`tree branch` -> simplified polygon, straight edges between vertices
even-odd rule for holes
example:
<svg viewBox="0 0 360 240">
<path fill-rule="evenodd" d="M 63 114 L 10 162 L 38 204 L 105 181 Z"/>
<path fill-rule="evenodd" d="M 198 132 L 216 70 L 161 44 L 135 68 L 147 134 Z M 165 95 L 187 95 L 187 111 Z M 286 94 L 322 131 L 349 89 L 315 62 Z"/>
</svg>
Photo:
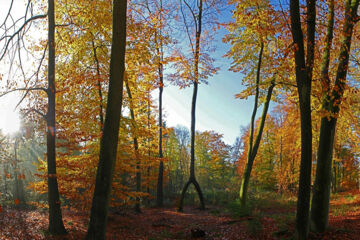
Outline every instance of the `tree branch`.
<svg viewBox="0 0 360 240">
<path fill-rule="evenodd" d="M 0 62 L 2 60 L 6 53 L 9 45 L 12 39 L 16 36 L 25 28 L 27 24 L 37 19 L 43 18 L 47 17 L 47 14 L 43 14 L 41 15 L 37 15 L 30 18 L 26 20 L 22 26 L 13 34 L 8 36 L 3 37 L 5 38 L 9 38 L 6 44 L 5 43 L 4 51 L 1 56 L 0 58 Z"/>
<path fill-rule="evenodd" d="M 46 89 L 42 87 L 36 87 L 32 88 L 21 88 L 13 89 L 4 93 L 0 94 L 0 97 L 2 97 L 10 93 L 17 91 L 43 91 L 47 93 L 47 89 Z"/>
<path fill-rule="evenodd" d="M 43 113 L 36 109 L 32 108 L 30 109 L 23 115 L 26 116 L 32 112 L 34 112 L 38 114 L 42 117 L 43 117 L 46 122 L 47 119 L 46 114 Z"/>
</svg>

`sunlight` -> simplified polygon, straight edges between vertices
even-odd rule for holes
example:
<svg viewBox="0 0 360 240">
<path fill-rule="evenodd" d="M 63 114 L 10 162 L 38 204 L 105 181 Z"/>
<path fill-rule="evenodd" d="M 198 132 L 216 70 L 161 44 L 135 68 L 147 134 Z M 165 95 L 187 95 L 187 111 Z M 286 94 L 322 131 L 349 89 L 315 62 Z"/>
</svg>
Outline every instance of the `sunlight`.
<svg viewBox="0 0 360 240">
<path fill-rule="evenodd" d="M 15 133 L 19 130 L 20 126 L 20 122 L 19 115 L 17 112 L 10 109 L 2 109 L 1 112 L 0 126 L 1 132 L 6 135 L 10 135 Z"/>
</svg>

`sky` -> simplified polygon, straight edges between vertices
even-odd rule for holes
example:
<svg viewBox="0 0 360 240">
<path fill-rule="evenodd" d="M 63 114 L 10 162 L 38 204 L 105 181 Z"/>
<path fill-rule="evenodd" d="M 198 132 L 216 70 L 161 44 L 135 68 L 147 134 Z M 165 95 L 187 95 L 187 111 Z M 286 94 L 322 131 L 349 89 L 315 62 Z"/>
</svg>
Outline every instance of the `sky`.
<svg viewBox="0 0 360 240">
<path fill-rule="evenodd" d="M 216 33 L 214 45 L 217 46 L 213 56 L 216 60 L 214 65 L 220 67 L 220 69 L 217 74 L 208 79 L 209 84 L 199 84 L 198 95 L 196 110 L 196 129 L 201 131 L 212 130 L 222 134 L 226 144 L 233 144 L 235 140 L 240 134 L 240 128 L 249 124 L 253 104 L 252 97 L 249 100 L 237 99 L 233 96 L 245 88 L 241 84 L 242 75 L 239 73 L 234 73 L 228 70 L 232 60 L 221 57 L 228 51 L 230 46 L 222 42 L 222 38 L 226 33 L 226 29 L 221 29 Z M 170 127 L 181 125 L 190 128 L 190 119 L 192 92 L 193 90 L 192 86 L 181 90 L 177 87 L 166 83 L 163 94 L 163 101 L 166 125 Z M 0 98 L 0 116 L 6 116 L 7 120 L 0 124 L 0 128 L 8 127 L 12 127 L 11 125 L 14 121 L 13 110 L 20 95 L 13 94 L 5 98 Z M 15 14 L 19 14 L 23 12 L 24 4 L 22 0 L 15 0 L 14 6 Z M 231 13 L 229 8 L 226 14 L 222 15 L 222 21 L 226 21 L 231 19 Z M 0 0 L 0 5 L 1 9 L 7 9 L 10 1 Z M 0 11 L 0 21 L 4 18 L 5 11 Z"/>
<path fill-rule="evenodd" d="M 239 73 L 235 73 L 229 70 L 231 63 L 231 59 L 224 58 L 225 53 L 229 51 L 230 45 L 223 43 L 222 38 L 228 33 L 226 29 L 221 28 L 214 37 L 214 45 L 216 49 L 212 56 L 215 60 L 215 66 L 220 67 L 218 73 L 208 79 L 208 85 L 202 83 L 199 85 L 196 112 L 196 129 L 201 131 L 212 130 L 222 134 L 226 144 L 234 144 L 236 137 L 240 136 L 240 129 L 250 123 L 250 119 L 253 107 L 253 98 L 246 99 L 235 99 L 235 95 L 241 92 L 244 88 L 241 83 L 243 76 Z M 163 93 L 163 102 L 167 126 L 183 125 L 190 128 L 191 112 L 191 104 L 193 88 L 192 86 L 185 89 L 180 89 L 177 87 L 167 84 Z M 226 22 L 231 20 L 231 8 L 223 10 L 221 22 Z"/>
<path fill-rule="evenodd" d="M 20 125 L 20 121 L 18 113 L 18 109 L 15 108 L 20 99 L 20 95 L 16 93 L 13 93 L 0 97 L 0 131 L 4 134 L 13 134 L 19 129 Z M 8 11 L 10 4 L 11 0 L 0 0 L 0 24 L 2 24 Z M 24 11 L 24 1 L 20 0 L 14 0 L 14 14 L 13 16 L 15 20 L 19 14 Z M 0 86 L 4 86 L 6 82 L 7 78 L 6 79 L 6 74 L 8 70 L 8 66 L 2 62 L 0 65 Z M 4 44 L 0 44 L 1 48 Z M 2 30 L 0 32 L 2 35 Z M 3 77 L 1 80 L 1 75 Z"/>
</svg>

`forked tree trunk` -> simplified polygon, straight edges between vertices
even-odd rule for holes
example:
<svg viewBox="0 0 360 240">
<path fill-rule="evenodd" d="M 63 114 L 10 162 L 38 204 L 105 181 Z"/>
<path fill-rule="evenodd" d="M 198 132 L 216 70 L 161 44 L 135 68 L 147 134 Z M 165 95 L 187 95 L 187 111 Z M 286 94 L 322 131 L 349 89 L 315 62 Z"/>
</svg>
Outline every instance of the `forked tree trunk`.
<svg viewBox="0 0 360 240">
<path fill-rule="evenodd" d="M 331 116 L 322 118 L 321 123 L 317 162 L 316 176 L 314 185 L 312 202 L 311 207 L 311 227 L 313 231 L 322 232 L 326 230 L 328 226 L 328 216 L 329 210 L 330 190 L 331 174 L 332 156 L 336 125 L 337 120 L 337 116 L 339 112 L 343 94 L 346 86 L 346 80 L 353 29 L 357 18 L 357 12 L 359 4 L 359 0 L 347 0 L 345 10 L 345 20 L 343 28 L 343 37 L 341 43 L 340 51 L 338 59 L 339 60 L 335 83 L 335 84 L 330 96 L 330 91 L 326 91 L 322 107 L 325 110 L 331 113 Z"/>
<path fill-rule="evenodd" d="M 55 115 L 55 96 L 56 92 L 55 83 L 55 11 L 54 0 L 48 0 L 48 43 L 49 47 L 48 66 L 48 87 L 47 91 L 48 101 L 48 106 L 46 118 L 47 126 L 47 157 L 48 179 L 48 192 L 49 214 L 49 232 L 53 235 L 62 235 L 67 234 L 63 223 L 61 209 L 58 186 L 56 171 L 56 138 Z"/>
<path fill-rule="evenodd" d="M 178 208 L 178 211 L 183 211 L 183 204 L 186 192 L 188 188 L 191 183 L 194 185 L 199 197 L 200 203 L 200 209 L 205 210 L 205 204 L 202 192 L 199 184 L 196 179 L 195 174 L 195 132 L 196 108 L 196 104 L 198 88 L 199 76 L 199 69 L 200 47 L 200 43 L 202 27 L 202 14 L 203 0 L 201 0 L 198 6 L 199 10 L 197 17 L 196 41 L 195 47 L 194 58 L 194 79 L 193 84 L 194 86 L 193 91 L 191 113 L 191 144 L 190 167 L 190 176 L 188 181 L 183 188 Z"/>
<path fill-rule="evenodd" d="M 190 176 L 182 191 L 178 209 L 179 211 L 183 211 L 183 204 L 186 192 L 191 183 L 192 184 L 193 184 L 198 194 L 200 202 L 200 207 L 203 211 L 205 209 L 205 205 L 203 195 L 199 184 L 196 179 L 195 174 L 195 123 L 196 103 L 198 87 L 198 83 L 194 81 L 194 86 L 192 102 L 191 119 L 191 145 L 190 166 Z"/>
<path fill-rule="evenodd" d="M 123 83 L 125 64 L 126 30 L 127 1 L 121 0 L 113 0 L 113 32 L 111 52 L 109 88 L 104 126 L 100 146 L 100 153 L 97 171 L 94 195 L 93 198 L 89 225 L 86 237 L 87 240 L 105 240 L 108 209 L 110 197 L 114 167 L 116 159 L 119 129 L 120 124 L 122 101 Z"/>
</svg>

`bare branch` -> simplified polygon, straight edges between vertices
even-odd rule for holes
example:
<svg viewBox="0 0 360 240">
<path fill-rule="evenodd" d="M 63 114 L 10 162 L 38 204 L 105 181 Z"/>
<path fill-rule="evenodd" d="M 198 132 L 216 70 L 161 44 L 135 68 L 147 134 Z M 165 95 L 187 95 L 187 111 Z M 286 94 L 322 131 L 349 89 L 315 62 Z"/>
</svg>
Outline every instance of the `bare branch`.
<svg viewBox="0 0 360 240">
<path fill-rule="evenodd" d="M 43 14 L 41 15 L 37 15 L 30 18 L 26 20 L 22 26 L 13 34 L 7 37 L 10 39 L 8 39 L 3 51 L 3 52 L 0 58 L 0 62 L 2 60 L 6 53 L 9 45 L 12 39 L 16 36 L 25 28 L 27 24 L 37 19 L 44 18 L 48 17 L 47 16 L 47 14 Z"/>
<path fill-rule="evenodd" d="M 43 113 L 36 109 L 32 108 L 30 109 L 23 115 L 26 116 L 32 112 L 34 112 L 38 114 L 42 117 L 43 117 L 45 121 L 47 117 L 46 114 Z"/>
<path fill-rule="evenodd" d="M 4 93 L 0 94 L 0 97 L 2 97 L 10 93 L 17 91 L 43 91 L 47 93 L 47 89 L 46 89 L 42 87 L 36 87 L 32 88 L 21 88 L 13 89 Z"/>
<path fill-rule="evenodd" d="M 14 0 L 11 0 L 10 6 L 7 14 L 4 21 L 1 25 L 0 28 L 1 28 L 5 25 L 8 18 L 11 14 L 11 12 Z"/>
</svg>

